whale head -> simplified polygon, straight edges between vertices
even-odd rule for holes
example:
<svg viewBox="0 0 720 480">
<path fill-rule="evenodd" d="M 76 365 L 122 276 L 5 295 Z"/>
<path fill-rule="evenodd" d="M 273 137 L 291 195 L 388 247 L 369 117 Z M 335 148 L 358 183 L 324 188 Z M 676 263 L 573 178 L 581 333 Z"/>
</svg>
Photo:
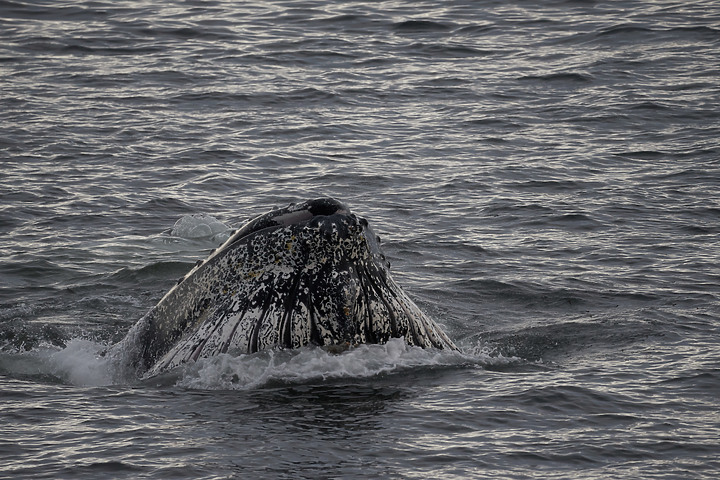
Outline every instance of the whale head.
<svg viewBox="0 0 720 480">
<path fill-rule="evenodd" d="M 273 210 L 248 222 L 203 261 L 199 263 L 135 325 L 121 343 L 138 372 L 147 377 L 162 373 L 183 363 L 224 353 L 250 353 L 273 348 L 297 348 L 313 344 L 333 350 L 366 343 L 384 343 L 393 338 L 404 338 L 407 344 L 424 347 L 457 349 L 453 343 L 434 321 L 426 316 L 393 280 L 378 238 L 365 219 L 352 213 L 346 205 L 332 198 L 320 198 Z"/>
</svg>

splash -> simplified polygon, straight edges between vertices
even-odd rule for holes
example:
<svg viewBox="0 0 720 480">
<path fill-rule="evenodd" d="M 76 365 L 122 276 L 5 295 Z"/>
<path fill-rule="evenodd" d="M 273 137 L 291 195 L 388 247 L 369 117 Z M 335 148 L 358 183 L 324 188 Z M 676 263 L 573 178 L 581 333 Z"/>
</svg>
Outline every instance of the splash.
<svg viewBox="0 0 720 480">
<path fill-rule="evenodd" d="M 169 233 L 171 236 L 189 239 L 202 239 L 200 238 L 225 239 L 229 234 L 229 227 L 212 216 L 207 214 L 192 214 L 181 217 L 174 225 Z"/>
<path fill-rule="evenodd" d="M 64 349 L 49 354 L 47 358 L 50 373 L 59 378 L 65 383 L 81 386 L 101 386 L 116 383 L 113 366 L 110 359 L 101 356 L 101 352 L 105 349 L 104 345 L 87 340 L 77 338 L 69 341 Z"/>
<path fill-rule="evenodd" d="M 479 350 L 471 354 L 448 350 L 426 349 L 407 345 L 403 339 L 392 339 L 384 345 L 362 345 L 339 354 L 331 353 L 321 348 L 308 347 L 295 350 L 274 350 L 248 355 L 236 356 L 225 354 L 203 359 L 180 367 L 176 386 L 194 389 L 223 390 L 243 390 L 257 388 L 272 382 L 299 383 L 341 378 L 366 378 L 416 369 L 447 366 L 468 367 L 511 362 L 515 360 L 488 354 Z"/>
<path fill-rule="evenodd" d="M 306 347 L 294 350 L 277 349 L 250 354 L 223 354 L 183 365 L 162 376 L 140 381 L 132 370 L 123 365 L 123 356 L 103 356 L 108 345 L 81 338 L 72 338 L 63 349 L 47 345 L 26 352 L 11 354 L 0 354 L 0 371 L 15 377 L 29 377 L 78 386 L 95 386 L 141 384 L 156 387 L 173 386 L 183 388 L 203 390 L 249 390 L 273 383 L 303 383 L 345 378 L 358 379 L 397 374 L 411 370 L 444 367 L 471 368 L 490 368 L 518 363 L 521 359 L 499 355 L 494 349 L 483 345 L 475 345 L 460 351 L 428 349 L 407 345 L 403 339 L 392 339 L 385 345 L 361 345 L 338 354 L 316 347 Z"/>
<path fill-rule="evenodd" d="M 0 373 L 17 378 L 29 379 L 82 386 L 99 386 L 120 383 L 115 367 L 109 359 L 102 357 L 101 352 L 106 348 L 103 344 L 80 338 L 74 338 L 67 341 L 64 348 L 44 342 L 32 350 L 0 353 Z"/>
</svg>

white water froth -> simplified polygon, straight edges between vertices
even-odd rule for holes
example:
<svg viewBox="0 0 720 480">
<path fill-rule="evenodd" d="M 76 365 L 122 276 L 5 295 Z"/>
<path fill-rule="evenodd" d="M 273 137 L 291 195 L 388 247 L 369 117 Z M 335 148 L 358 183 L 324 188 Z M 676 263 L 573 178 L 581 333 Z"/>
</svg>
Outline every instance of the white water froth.
<svg viewBox="0 0 720 480">
<path fill-rule="evenodd" d="M 321 348 L 308 347 L 295 350 L 273 350 L 250 355 L 233 356 L 228 354 L 202 359 L 182 367 L 176 386 L 194 389 L 223 390 L 242 390 L 255 388 L 274 381 L 293 383 L 341 378 L 365 378 L 415 368 L 446 366 L 484 366 L 511 363 L 519 359 L 491 356 L 486 351 L 469 354 L 447 350 L 425 349 L 407 345 L 403 339 L 392 339 L 385 345 L 362 345 L 339 354 L 330 353 Z"/>
<path fill-rule="evenodd" d="M 113 376 L 113 370 L 110 359 L 99 355 L 105 349 L 104 345 L 87 340 L 77 338 L 69 341 L 64 349 L 50 354 L 48 360 L 50 372 L 67 383 L 80 386 L 96 386 L 107 385 L 115 383 Z"/>
<path fill-rule="evenodd" d="M 229 227 L 212 216 L 203 213 L 184 215 L 176 222 L 170 231 L 171 236 L 189 239 L 212 238 L 224 241 L 229 235 Z"/>
<path fill-rule="evenodd" d="M 110 359 L 102 356 L 101 352 L 105 350 L 105 345 L 85 339 L 77 338 L 68 341 L 65 347 L 60 349 L 52 345 L 42 345 L 30 351 L 0 354 L 0 372 L 18 377 L 52 377 L 66 384 L 81 386 L 100 386 L 121 383 L 115 374 L 117 370 Z"/>
<path fill-rule="evenodd" d="M 519 358 L 499 356 L 486 347 L 476 346 L 471 353 L 445 350 L 427 349 L 407 345 L 403 339 L 392 339 L 385 345 L 362 345 L 338 354 L 331 353 L 321 348 L 307 347 L 295 350 L 273 350 L 251 354 L 224 354 L 183 365 L 164 375 L 144 381 L 146 385 L 166 386 L 173 385 L 183 388 L 207 390 L 247 390 L 263 386 L 271 382 L 298 383 L 343 378 L 364 378 L 401 372 L 408 369 L 444 366 L 473 367 L 497 366 L 521 362 Z M 69 340 L 63 349 L 43 347 L 29 352 L 2 357 L 2 369 L 16 375 L 51 375 L 64 383 L 79 386 L 98 386 L 136 383 L 140 380 L 116 362 L 117 357 L 103 356 L 106 345 L 81 338 Z"/>
</svg>

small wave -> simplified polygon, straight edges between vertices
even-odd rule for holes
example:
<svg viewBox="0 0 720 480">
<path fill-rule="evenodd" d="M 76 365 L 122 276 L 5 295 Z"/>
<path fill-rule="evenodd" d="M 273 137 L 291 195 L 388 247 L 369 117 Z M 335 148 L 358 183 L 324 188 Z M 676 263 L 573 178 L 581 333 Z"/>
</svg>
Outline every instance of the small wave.
<svg viewBox="0 0 720 480">
<path fill-rule="evenodd" d="M 206 24 L 204 27 L 190 27 L 186 26 L 180 27 L 152 27 L 144 26 L 140 28 L 135 28 L 129 29 L 136 35 L 154 39 L 161 38 L 176 38 L 182 40 L 188 40 L 195 39 L 216 41 L 229 40 L 233 40 L 237 38 L 233 32 L 225 28 L 215 26 L 209 29 Z"/>
<path fill-rule="evenodd" d="M 560 72 L 558 73 L 554 73 L 543 75 L 530 75 L 519 77 L 519 80 L 523 81 L 528 80 L 532 81 L 537 80 L 547 82 L 581 83 L 589 83 L 593 81 L 592 75 L 586 73 L 566 72 Z"/>
<path fill-rule="evenodd" d="M 497 29 L 497 26 L 491 23 L 486 23 L 488 24 L 469 25 L 461 27 L 455 32 L 458 34 L 469 35 L 486 34 Z"/>
<path fill-rule="evenodd" d="M 171 214 L 176 214 L 176 212 L 191 211 L 191 207 L 182 200 L 172 197 L 157 197 L 136 205 L 132 208 L 141 213 L 146 213 L 155 216 L 166 213 Z M 128 100 L 135 102 L 142 100 L 138 97 L 134 97 Z M 155 101 L 151 98 L 147 98 L 148 101 Z"/>
<path fill-rule="evenodd" d="M 611 35 L 611 36 L 618 35 L 634 35 L 645 34 L 650 33 L 654 31 L 653 29 L 637 25 L 629 24 L 619 24 L 599 30 L 597 33 L 598 36 Z"/>
<path fill-rule="evenodd" d="M 433 32 L 448 31 L 450 27 L 442 23 L 426 20 L 408 20 L 393 24 L 393 29 L 396 31 L 406 33 Z"/>
<path fill-rule="evenodd" d="M 165 262 L 158 262 L 152 263 L 137 269 L 129 267 L 125 267 L 113 273 L 108 277 L 112 283 L 118 282 L 122 284 L 135 284 L 139 283 L 143 284 L 150 283 L 168 281 L 168 278 L 173 278 L 183 276 L 193 267 L 192 263 L 176 261 L 169 261 Z"/>
<path fill-rule="evenodd" d="M 9 16 L 10 18 L 42 20 L 62 21 L 73 20 L 88 20 L 93 18 L 106 16 L 104 12 L 97 11 L 77 6 L 54 6 L 51 4 L 39 6 L 32 5 L 30 2 L 19 2 L 4 0 L 0 5 L 3 9 L 4 16 Z"/>
<path fill-rule="evenodd" d="M 435 44 L 415 43 L 406 47 L 409 52 L 414 52 L 435 57 L 450 58 L 478 57 L 483 56 L 488 56 L 497 53 L 495 50 L 485 49 L 480 49 L 458 44 Z"/>
</svg>

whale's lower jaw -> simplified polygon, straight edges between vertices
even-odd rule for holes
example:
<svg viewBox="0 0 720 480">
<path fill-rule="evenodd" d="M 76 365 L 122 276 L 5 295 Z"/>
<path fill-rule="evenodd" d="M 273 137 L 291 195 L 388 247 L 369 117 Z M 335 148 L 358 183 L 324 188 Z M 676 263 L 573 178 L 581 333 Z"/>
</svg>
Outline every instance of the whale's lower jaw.
<svg viewBox="0 0 720 480">
<path fill-rule="evenodd" d="M 340 349 L 350 345 L 370 343 L 385 343 L 392 338 L 404 338 L 408 344 L 424 347 L 456 348 L 437 326 L 421 312 L 389 275 L 386 265 L 377 263 L 359 226 L 355 224 L 356 232 L 338 232 L 320 236 L 314 229 L 297 229 L 289 227 L 253 239 L 233 252 L 228 252 L 217 268 L 228 281 L 237 290 L 216 297 L 197 322 L 197 328 L 182 338 L 148 370 L 146 376 L 152 376 L 186 362 L 225 353 L 250 353 L 273 348 L 297 348 L 310 345 Z M 244 267 L 228 276 L 227 268 L 247 261 L 247 251 L 261 252 L 272 261 L 263 264 L 262 268 Z M 277 245 L 284 246 L 284 252 L 275 250 Z M 351 220 L 343 218 L 333 221 L 346 222 Z"/>
<path fill-rule="evenodd" d="M 428 348 L 456 348 L 437 326 L 421 312 L 417 306 L 390 280 L 390 284 L 371 284 L 356 277 L 322 294 L 311 288 L 305 287 L 303 280 L 299 281 L 292 307 L 284 307 L 285 300 L 280 296 L 269 298 L 263 307 L 244 310 L 220 310 L 215 313 L 187 338 L 183 338 L 150 368 L 144 376 L 151 377 L 187 362 L 224 353 L 242 354 L 277 348 L 298 348 L 306 346 L 320 346 L 331 352 L 338 352 L 360 344 L 383 344 L 393 338 L 403 338 L 407 344 Z"/>
</svg>

